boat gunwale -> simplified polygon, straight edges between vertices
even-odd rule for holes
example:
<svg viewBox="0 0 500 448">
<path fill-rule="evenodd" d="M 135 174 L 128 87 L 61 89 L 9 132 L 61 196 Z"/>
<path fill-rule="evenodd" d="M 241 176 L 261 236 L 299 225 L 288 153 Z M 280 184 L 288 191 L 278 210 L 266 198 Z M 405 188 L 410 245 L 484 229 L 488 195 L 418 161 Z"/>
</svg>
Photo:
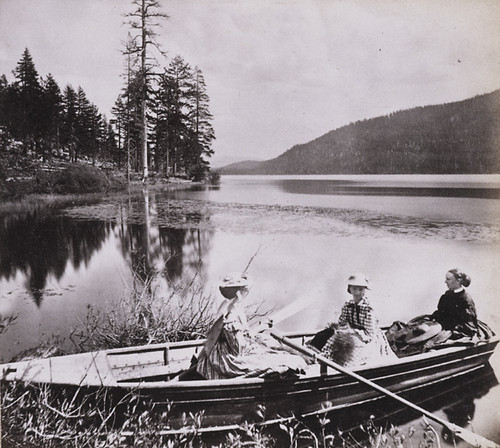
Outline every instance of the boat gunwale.
<svg viewBox="0 0 500 448">
<path fill-rule="evenodd" d="M 182 371 L 166 373 L 171 379 L 158 381 L 138 380 L 117 380 L 113 373 L 113 369 L 108 364 L 109 382 L 103 383 L 75 383 L 64 381 L 52 383 L 60 386 L 105 387 L 120 389 L 166 389 L 177 390 L 181 389 L 190 390 L 194 389 L 229 388 L 236 386 L 241 387 L 245 386 L 252 387 L 267 384 L 291 381 L 299 385 L 304 382 L 339 378 L 346 377 L 342 374 L 333 370 L 325 374 L 310 372 L 291 379 L 272 380 L 256 377 L 241 377 L 219 380 L 207 380 L 179 381 L 175 380 L 175 376 Z M 411 373 L 414 368 L 403 368 L 415 363 L 421 364 L 429 363 L 427 368 L 435 368 L 438 364 L 432 362 L 436 359 L 450 357 L 453 363 L 471 357 L 490 357 L 500 339 L 497 335 L 488 340 L 480 341 L 473 345 L 459 345 L 440 348 L 419 354 L 396 359 L 388 363 L 366 366 L 355 371 L 370 378 L 381 380 L 395 376 Z M 204 340 L 192 340 L 170 343 L 151 344 L 138 347 L 128 347 L 66 355 L 49 358 L 39 358 L 0 365 L 4 372 L 3 380 L 8 381 L 5 377 L 6 370 L 20 364 L 28 365 L 48 362 L 52 359 L 68 357 L 75 363 L 79 359 L 90 359 L 93 364 L 98 357 L 107 361 L 108 355 L 135 354 L 145 353 L 156 350 L 197 347 L 202 345 Z M 316 334 L 308 332 L 290 332 L 285 335 L 294 338 L 304 338 Z M 35 381 L 27 379 L 16 379 L 28 383 L 41 383 L 41 381 Z M 455 355 L 462 353 L 472 352 L 469 356 L 460 357 Z M 380 376 L 383 372 L 376 372 L 384 369 L 388 370 L 387 374 Z M 491 351 L 486 347 L 491 346 Z M 425 365 L 418 368 L 426 368 Z M 484 363 L 488 362 L 487 358 Z"/>
<path fill-rule="evenodd" d="M 306 382 L 319 379 L 332 379 L 346 377 L 341 372 L 333 371 L 327 375 L 317 374 L 304 374 L 292 379 L 272 380 L 261 378 L 255 378 L 239 377 L 227 379 L 211 380 L 206 379 L 187 381 L 166 380 L 158 381 L 118 381 L 115 387 L 129 389 L 152 389 L 156 388 L 173 389 L 202 389 L 225 386 L 229 387 L 234 386 L 251 386 L 271 383 L 271 381 L 275 382 L 290 381 L 297 383 Z M 450 361 L 455 362 L 473 357 L 486 356 L 491 356 L 496 346 L 500 340 L 498 336 L 494 336 L 488 340 L 481 341 L 474 345 L 451 346 L 434 350 L 416 355 L 399 358 L 389 363 L 374 365 L 352 370 L 361 375 L 382 369 L 389 369 L 399 366 L 410 365 L 419 361 L 423 362 L 483 347 L 490 345 L 494 347 L 489 351 L 485 350 L 478 353 L 460 358 L 455 357 Z M 398 373 L 391 373 L 375 379 L 379 380 L 405 374 L 410 372 L 415 369 L 409 369 Z M 432 364 L 427 367 L 434 368 L 441 364 Z M 448 363 L 442 363 L 443 366 Z"/>
</svg>

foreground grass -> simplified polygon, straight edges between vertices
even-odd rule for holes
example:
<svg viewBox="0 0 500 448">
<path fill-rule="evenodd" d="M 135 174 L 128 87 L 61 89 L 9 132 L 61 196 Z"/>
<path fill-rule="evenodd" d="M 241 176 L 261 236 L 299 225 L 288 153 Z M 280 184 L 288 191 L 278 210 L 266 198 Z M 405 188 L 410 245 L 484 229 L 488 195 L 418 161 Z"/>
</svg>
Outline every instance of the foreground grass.
<svg viewBox="0 0 500 448">
<path fill-rule="evenodd" d="M 202 415 L 188 415 L 185 419 L 185 431 L 177 434 L 164 434 L 169 430 L 168 412 L 158 413 L 151 404 L 132 392 L 116 402 L 109 397 L 105 389 L 90 392 L 82 388 L 68 393 L 56 394 L 47 386 L 22 385 L 10 384 L 3 390 L 2 407 L 3 446 L 21 447 L 160 447 L 203 448 L 207 447 L 232 448 L 249 447 L 260 448 L 275 447 L 354 448 L 359 447 L 386 448 L 440 448 L 439 436 L 431 426 L 423 422 L 418 429 L 410 428 L 405 434 L 394 426 L 381 427 L 374 424 L 370 419 L 357 429 L 356 433 L 343 433 L 329 428 L 331 422 L 326 418 L 319 418 L 313 428 L 298 420 L 292 420 L 270 429 L 242 423 L 239 429 L 213 435 L 199 432 Z"/>
<path fill-rule="evenodd" d="M 152 404 L 131 392 L 117 402 L 108 396 L 106 389 L 90 392 L 83 388 L 57 393 L 47 386 L 10 384 L 3 388 L 2 407 L 3 446 L 22 447 L 125 447 L 234 448 L 249 447 L 260 448 L 275 447 L 354 448 L 358 447 L 385 448 L 440 448 L 439 436 L 433 428 L 425 422 L 418 428 L 409 428 L 405 434 L 395 426 L 383 427 L 375 425 L 372 419 L 359 426 L 355 432 L 342 432 L 331 429 L 331 422 L 326 417 L 320 418 L 311 426 L 299 420 L 292 420 L 270 428 L 243 424 L 236 430 L 211 435 L 199 432 L 202 415 L 186 415 L 185 420 L 185 432 L 169 435 L 168 411 L 163 413 L 156 412 Z"/>
<path fill-rule="evenodd" d="M 211 447 L 229 448 L 250 447 L 260 448 L 275 447 L 336 447 L 351 448 L 364 446 L 382 448 L 439 447 L 439 438 L 432 428 L 424 423 L 418 430 L 411 428 L 405 435 L 396 427 L 378 427 L 371 419 L 354 432 L 342 433 L 334 429 L 335 425 L 325 416 L 312 422 L 293 420 L 270 428 L 244 424 L 237 430 L 215 435 L 200 433 L 202 415 L 185 415 L 185 432 L 178 434 L 165 434 L 169 429 L 169 412 L 157 412 L 151 402 L 132 391 L 119 398 L 110 396 L 108 389 L 69 388 L 57 391 L 45 385 L 7 383 L 2 385 L 1 412 L 3 446 L 22 447 L 176 447 L 184 448 Z M 68 341 L 61 342 L 58 351 L 78 352 L 170 341 L 178 341 L 203 337 L 211 326 L 215 316 L 212 297 L 206 293 L 201 282 L 196 277 L 188 282 L 171 286 L 167 294 L 159 294 L 157 285 L 162 276 L 157 274 L 146 279 L 136 278 L 135 287 L 119 302 L 104 310 L 89 308 L 87 318 L 72 333 Z"/>
</svg>

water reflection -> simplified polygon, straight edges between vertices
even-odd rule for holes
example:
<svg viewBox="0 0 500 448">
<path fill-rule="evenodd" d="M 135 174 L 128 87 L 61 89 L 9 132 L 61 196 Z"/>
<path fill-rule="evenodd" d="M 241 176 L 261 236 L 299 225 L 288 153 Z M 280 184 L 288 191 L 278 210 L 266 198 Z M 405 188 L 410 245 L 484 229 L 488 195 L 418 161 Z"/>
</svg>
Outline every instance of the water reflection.
<svg viewBox="0 0 500 448">
<path fill-rule="evenodd" d="M 146 283 L 155 272 L 162 272 L 168 283 L 178 279 L 188 272 L 192 274 L 201 270 L 205 253 L 209 251 L 212 232 L 200 230 L 197 225 L 204 217 L 199 208 L 183 209 L 179 201 L 162 200 L 159 204 L 155 195 L 145 190 L 140 199 L 129 197 L 111 204 L 100 201 L 75 208 L 87 212 L 76 217 L 61 210 L 46 209 L 39 207 L 28 208 L 21 213 L 2 216 L 0 223 L 0 280 L 14 280 L 19 273 L 25 278 L 25 288 L 38 306 L 42 304 L 49 277 L 60 281 L 70 265 L 76 270 L 88 267 L 93 257 L 109 257 L 102 262 L 112 264 L 117 260 L 110 259 L 110 253 L 104 254 L 103 247 L 108 241 L 113 245 L 114 239 L 122 259 L 128 263 L 134 277 Z M 105 215 L 99 220 L 100 210 L 106 210 Z"/>
<path fill-rule="evenodd" d="M 491 366 L 488 364 L 480 368 L 457 378 L 453 377 L 436 385 L 426 387 L 405 395 L 408 400 L 435 414 L 445 413 L 445 420 L 465 428 L 469 427 L 474 421 L 476 406 L 475 402 L 486 395 L 499 384 L 498 380 Z M 347 413 L 343 411 L 331 417 L 334 427 L 329 430 L 354 431 L 354 436 L 363 439 L 363 431 L 357 426 L 368 420 L 371 416 L 375 416 L 374 423 L 378 426 L 385 427 L 392 424 L 398 427 L 403 434 L 412 426 L 416 428 L 420 427 L 421 417 L 418 413 L 389 398 L 384 398 L 376 405 L 371 404 Z M 453 435 L 444 428 L 442 434 L 443 439 L 450 444 L 454 444 Z M 459 442 L 460 438 L 454 441 Z"/>
<path fill-rule="evenodd" d="M 374 196 L 410 196 L 443 197 L 470 198 L 500 199 L 500 188 L 492 186 L 488 188 L 483 186 L 480 187 L 472 186 L 465 187 L 458 185 L 449 186 L 445 185 L 434 185 L 416 184 L 411 186 L 403 185 L 389 181 L 374 183 L 365 181 L 353 180 L 325 179 L 321 180 L 316 179 L 312 180 L 306 179 L 283 179 L 275 182 L 284 192 L 317 195 L 351 195 Z"/>
<path fill-rule="evenodd" d="M 120 223 L 119 232 L 123 257 L 129 259 L 132 270 L 143 282 L 155 272 L 162 271 L 166 279 L 173 281 L 182 277 L 187 271 L 191 273 L 197 272 L 202 267 L 204 256 L 209 251 L 212 232 L 200 230 L 197 225 L 203 218 L 203 214 L 197 210 L 182 209 L 177 201 L 173 201 L 163 198 L 158 202 L 156 194 L 152 194 L 147 190 L 143 190 L 144 201 L 121 204 L 119 208 Z"/>
<path fill-rule="evenodd" d="M 454 402 L 447 403 L 441 408 L 446 416 L 448 421 L 464 428 L 470 427 L 473 424 L 476 411 L 476 400 L 488 394 L 491 388 L 499 384 L 494 372 L 489 364 L 486 368 L 485 374 L 476 379 L 461 389 L 459 395 Z M 442 436 L 445 441 L 451 444 L 453 443 L 454 436 L 447 428 L 442 428 Z"/>
<path fill-rule="evenodd" d="M 77 270 L 83 265 L 87 265 L 94 253 L 100 250 L 113 229 L 114 223 L 83 221 L 74 221 L 62 216 L 54 216 L 49 212 L 39 209 L 35 209 L 21 215 L 2 216 L 0 231 L 0 278 L 8 279 L 13 278 L 21 271 L 26 277 L 26 288 L 30 293 L 37 306 L 41 304 L 48 276 L 53 276 L 59 280 L 65 272 L 69 263 Z"/>
<path fill-rule="evenodd" d="M 203 264 L 203 256 L 209 249 L 211 232 L 203 231 L 196 229 L 181 229 L 158 227 L 154 226 L 152 230 L 143 225 L 137 224 L 130 225 L 121 227 L 120 231 L 121 251 L 125 259 L 129 260 L 132 271 L 142 280 L 145 281 L 158 271 L 162 271 L 168 280 L 173 281 L 182 277 L 187 271 L 193 273 L 200 269 Z"/>
</svg>

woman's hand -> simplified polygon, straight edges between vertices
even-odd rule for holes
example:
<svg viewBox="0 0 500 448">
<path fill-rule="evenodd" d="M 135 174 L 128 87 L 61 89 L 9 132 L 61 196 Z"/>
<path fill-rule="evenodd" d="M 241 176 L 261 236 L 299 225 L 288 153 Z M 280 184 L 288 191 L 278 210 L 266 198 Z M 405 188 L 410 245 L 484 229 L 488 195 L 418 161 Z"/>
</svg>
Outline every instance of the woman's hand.
<svg viewBox="0 0 500 448">
<path fill-rule="evenodd" d="M 355 329 L 354 328 L 354 332 L 362 342 L 367 343 L 368 343 L 372 340 L 371 336 L 364 331 L 363 330 Z"/>
</svg>

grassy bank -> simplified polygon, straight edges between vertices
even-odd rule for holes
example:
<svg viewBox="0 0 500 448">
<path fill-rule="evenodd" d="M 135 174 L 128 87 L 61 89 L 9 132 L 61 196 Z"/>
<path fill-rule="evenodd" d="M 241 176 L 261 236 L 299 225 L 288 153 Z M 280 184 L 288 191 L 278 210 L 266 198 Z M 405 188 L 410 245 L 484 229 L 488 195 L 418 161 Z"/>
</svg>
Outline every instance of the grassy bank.
<svg viewBox="0 0 500 448">
<path fill-rule="evenodd" d="M 0 170 L 0 200 L 4 201 L 20 199 L 35 195 L 65 195 L 101 193 L 107 193 L 126 190 L 128 188 L 143 187 L 144 183 L 141 176 L 137 173 L 131 173 L 130 183 L 128 182 L 124 173 L 118 170 L 106 170 L 87 164 L 71 163 L 64 163 L 55 167 L 39 167 L 33 166 L 26 170 L 26 174 L 8 177 L 6 170 Z M 152 172 L 146 183 L 150 186 L 161 186 L 172 183 L 192 183 L 185 177 L 167 177 Z M 209 170 L 202 182 L 212 185 L 218 185 L 220 181 L 220 172 Z"/>
<path fill-rule="evenodd" d="M 40 169 L 35 169 L 31 175 L 0 179 L 0 198 L 4 200 L 13 200 L 36 194 L 55 194 L 60 195 L 73 194 L 99 193 L 122 190 L 127 186 L 125 176 L 114 173 L 108 173 L 94 166 L 83 164 L 68 164 L 63 169 L 51 171 Z"/>
</svg>

